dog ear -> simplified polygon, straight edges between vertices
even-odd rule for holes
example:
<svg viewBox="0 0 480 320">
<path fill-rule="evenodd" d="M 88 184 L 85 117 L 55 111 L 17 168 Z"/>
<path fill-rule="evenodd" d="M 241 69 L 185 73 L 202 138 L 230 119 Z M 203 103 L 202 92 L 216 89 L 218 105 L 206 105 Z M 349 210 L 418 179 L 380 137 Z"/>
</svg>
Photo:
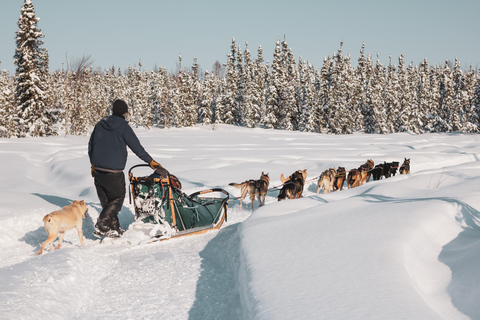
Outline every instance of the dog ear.
<svg viewBox="0 0 480 320">
<path fill-rule="evenodd" d="M 81 206 L 82 205 L 85 205 L 85 203 L 83 199 L 82 201 L 80 201 Z"/>
</svg>

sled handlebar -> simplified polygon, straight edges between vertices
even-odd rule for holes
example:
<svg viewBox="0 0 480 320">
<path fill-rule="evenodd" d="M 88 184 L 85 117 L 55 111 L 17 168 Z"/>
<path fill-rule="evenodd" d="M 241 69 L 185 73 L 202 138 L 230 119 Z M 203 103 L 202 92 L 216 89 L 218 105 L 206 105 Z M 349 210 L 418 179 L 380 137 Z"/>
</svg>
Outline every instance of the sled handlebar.
<svg viewBox="0 0 480 320">
<path fill-rule="evenodd" d="M 137 164 L 139 165 L 135 165 L 130 168 L 128 172 L 128 176 L 130 176 L 133 169 L 139 167 L 150 167 L 150 165 L 148 164 Z"/>
</svg>

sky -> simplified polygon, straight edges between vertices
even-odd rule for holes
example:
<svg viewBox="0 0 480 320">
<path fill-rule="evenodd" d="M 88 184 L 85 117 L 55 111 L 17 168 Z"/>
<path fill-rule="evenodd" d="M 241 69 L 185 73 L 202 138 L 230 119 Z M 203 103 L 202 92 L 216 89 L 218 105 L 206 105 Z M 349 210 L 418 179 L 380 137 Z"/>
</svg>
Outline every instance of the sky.
<svg viewBox="0 0 480 320">
<path fill-rule="evenodd" d="M 66 62 L 90 55 L 94 67 L 103 69 L 113 67 L 124 70 L 141 62 L 143 70 L 151 70 L 157 67 L 164 67 L 170 72 L 177 70 L 179 53 L 182 55 L 182 67 L 190 67 L 196 57 L 201 70 L 211 70 L 214 62 L 226 63 L 233 36 L 243 51 L 247 43 L 254 59 L 257 54 L 258 45 L 262 45 L 264 58 L 271 62 L 276 40 L 285 38 L 296 59 L 308 60 L 314 67 L 321 68 L 324 58 L 336 52 L 343 40 L 343 53 L 351 53 L 352 64 L 356 63 L 363 42 L 366 51 L 376 59 L 377 52 L 381 63 L 388 64 L 390 55 L 394 64 L 398 64 L 398 57 L 403 53 L 407 63 L 412 62 L 417 65 L 426 57 L 431 65 L 444 64 L 445 60 L 458 58 L 464 68 L 480 68 L 480 51 L 478 13 L 480 9 L 480 0 L 421 0 L 394 1 L 390 0 L 367 1 L 345 0 L 341 2 L 317 0 L 288 1 L 284 0 L 269 1 L 247 0 L 242 1 L 206 0 L 202 1 L 104 0 L 33 0 L 36 16 L 40 19 L 38 26 L 45 36 L 44 40 L 50 56 L 50 70 L 54 71 L 66 66 Z M 1 0 L 0 21 L 0 69 L 14 73 L 15 34 L 23 0 Z"/>
</svg>

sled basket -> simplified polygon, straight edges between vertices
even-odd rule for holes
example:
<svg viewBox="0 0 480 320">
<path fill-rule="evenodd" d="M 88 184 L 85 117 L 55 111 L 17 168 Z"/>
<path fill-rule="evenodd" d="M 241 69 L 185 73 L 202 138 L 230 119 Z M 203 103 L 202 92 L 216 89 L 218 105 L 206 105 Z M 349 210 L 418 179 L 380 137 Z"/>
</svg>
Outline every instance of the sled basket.
<svg viewBox="0 0 480 320">
<path fill-rule="evenodd" d="M 135 177 L 131 171 L 138 167 L 148 167 L 147 163 L 131 167 L 129 171 L 130 191 L 130 202 L 133 194 L 133 200 L 135 212 L 135 219 L 143 221 L 144 223 L 165 224 L 173 230 L 172 236 L 195 233 L 212 229 L 218 229 L 226 220 L 229 195 L 225 190 L 218 188 L 201 191 L 187 195 L 177 188 L 174 179 L 169 175 L 165 178 L 158 178 L 153 175 L 144 177 Z"/>
</svg>

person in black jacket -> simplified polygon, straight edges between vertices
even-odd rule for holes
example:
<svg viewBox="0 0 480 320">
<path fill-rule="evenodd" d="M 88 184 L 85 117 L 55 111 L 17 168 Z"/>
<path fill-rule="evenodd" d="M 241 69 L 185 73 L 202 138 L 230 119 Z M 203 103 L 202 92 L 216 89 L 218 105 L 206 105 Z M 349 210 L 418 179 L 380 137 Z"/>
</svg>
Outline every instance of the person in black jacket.
<svg viewBox="0 0 480 320">
<path fill-rule="evenodd" d="M 118 217 L 118 214 L 122 207 L 125 197 L 126 192 L 125 177 L 123 171 L 127 161 L 127 146 L 142 160 L 149 164 L 152 169 L 162 168 L 162 166 L 151 157 L 145 150 L 136 136 L 133 130 L 125 120 L 125 116 L 128 112 L 127 104 L 122 100 L 116 100 L 113 104 L 112 115 L 102 118 L 96 125 L 90 137 L 88 148 L 88 152 L 91 164 L 91 172 L 99 199 L 102 206 L 102 210 L 95 226 L 95 234 L 99 236 L 118 237 L 122 235 L 124 231 L 121 229 Z"/>
</svg>

